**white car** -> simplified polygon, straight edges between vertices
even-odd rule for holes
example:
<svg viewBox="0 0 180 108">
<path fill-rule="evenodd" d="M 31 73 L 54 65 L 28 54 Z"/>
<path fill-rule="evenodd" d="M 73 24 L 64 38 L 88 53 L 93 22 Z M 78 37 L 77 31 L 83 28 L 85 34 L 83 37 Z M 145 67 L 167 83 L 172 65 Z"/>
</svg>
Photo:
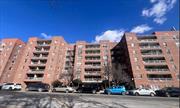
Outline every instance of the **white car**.
<svg viewBox="0 0 180 108">
<path fill-rule="evenodd" d="M 154 90 L 146 88 L 139 88 L 134 90 L 130 90 L 127 92 L 131 95 L 137 95 L 135 96 L 144 95 L 155 96 L 155 94 L 156 94 Z"/>
<path fill-rule="evenodd" d="M 63 86 L 61 87 L 55 87 L 51 90 L 54 92 L 66 92 L 64 93 L 74 92 L 76 90 L 71 87 L 67 86 Z"/>
<path fill-rule="evenodd" d="M 22 86 L 21 88 L 21 84 L 10 83 L 7 83 L 3 84 L 3 85 L 1 89 L 4 90 L 21 90 Z"/>
</svg>

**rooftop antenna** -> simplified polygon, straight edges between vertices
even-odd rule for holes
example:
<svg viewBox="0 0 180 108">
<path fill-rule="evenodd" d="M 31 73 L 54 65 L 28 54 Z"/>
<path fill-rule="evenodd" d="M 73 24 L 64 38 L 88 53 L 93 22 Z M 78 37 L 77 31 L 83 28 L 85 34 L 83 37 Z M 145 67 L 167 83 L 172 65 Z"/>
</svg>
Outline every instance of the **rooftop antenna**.
<svg viewBox="0 0 180 108">
<path fill-rule="evenodd" d="M 174 25 L 171 29 L 171 31 L 176 31 L 176 27 L 175 29 Z"/>
</svg>

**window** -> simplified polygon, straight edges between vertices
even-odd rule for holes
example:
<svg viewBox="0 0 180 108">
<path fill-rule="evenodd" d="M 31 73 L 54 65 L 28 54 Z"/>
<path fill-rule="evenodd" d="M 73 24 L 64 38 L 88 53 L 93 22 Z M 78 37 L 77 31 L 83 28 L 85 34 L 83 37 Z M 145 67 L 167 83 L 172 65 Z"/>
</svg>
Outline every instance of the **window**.
<svg viewBox="0 0 180 108">
<path fill-rule="evenodd" d="M 174 65 L 172 65 L 172 68 L 175 70 L 178 68 Z"/>
<path fill-rule="evenodd" d="M 136 58 L 134 58 L 134 61 L 137 62 L 139 60 Z"/>
<path fill-rule="evenodd" d="M 167 43 L 165 42 L 163 42 L 163 46 L 166 47 L 167 45 Z"/>
<path fill-rule="evenodd" d="M 167 49 L 166 52 L 168 54 L 170 54 L 170 49 Z"/>
<path fill-rule="evenodd" d="M 133 50 L 133 54 L 137 54 L 135 50 Z"/>
<path fill-rule="evenodd" d="M 129 37 L 129 40 L 132 40 L 132 37 Z"/>
<path fill-rule="evenodd" d="M 170 62 L 172 63 L 174 61 L 172 56 L 170 56 Z"/>
<path fill-rule="evenodd" d="M 103 59 L 106 60 L 108 59 L 108 56 L 103 56 Z"/>
<path fill-rule="evenodd" d="M 139 79 L 141 79 L 142 78 L 142 74 L 138 74 L 136 77 Z"/>
<path fill-rule="evenodd" d="M 176 75 L 177 79 L 180 80 L 180 75 L 178 75 L 180 74 Z"/>
<path fill-rule="evenodd" d="M 12 67 L 9 67 L 9 70 L 12 70 Z"/>
<path fill-rule="evenodd" d="M 131 46 L 134 47 L 135 46 L 134 43 L 131 43 Z"/>
<path fill-rule="evenodd" d="M 137 64 L 136 69 L 139 70 L 140 68 L 139 64 L 138 66 Z"/>
</svg>

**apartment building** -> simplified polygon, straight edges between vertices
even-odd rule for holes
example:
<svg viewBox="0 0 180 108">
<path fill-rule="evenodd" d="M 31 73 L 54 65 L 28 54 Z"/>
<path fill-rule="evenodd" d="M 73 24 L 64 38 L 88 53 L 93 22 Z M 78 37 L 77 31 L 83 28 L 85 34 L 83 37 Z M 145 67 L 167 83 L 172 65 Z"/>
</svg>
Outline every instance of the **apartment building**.
<svg viewBox="0 0 180 108">
<path fill-rule="evenodd" d="M 180 47 L 179 42 L 179 31 L 166 31 L 162 32 L 154 32 L 153 34 L 149 35 L 137 35 L 133 33 L 125 33 L 122 39 L 112 50 L 112 54 L 113 70 L 115 71 L 113 74 L 114 78 L 123 84 L 130 88 L 149 87 L 155 89 L 171 86 L 179 87 L 179 50 Z"/>
<path fill-rule="evenodd" d="M 56 36 L 51 39 L 39 39 L 36 37 L 34 37 L 30 38 L 26 45 L 22 55 L 21 58 L 20 64 L 17 69 L 16 76 L 14 80 L 14 82 L 23 84 L 23 89 L 28 83 L 42 82 L 46 83 L 51 84 L 54 80 L 59 79 L 61 73 L 63 73 L 64 65 L 65 67 L 66 52 L 68 44 L 66 43 L 62 37 Z"/>
<path fill-rule="evenodd" d="M 104 80 L 108 79 L 107 75 L 110 75 L 111 57 L 110 49 L 116 44 L 108 41 L 101 41 L 98 43 L 88 43 L 84 41 L 79 41 L 74 44 L 70 44 L 66 43 L 64 39 L 58 36 L 55 36 L 50 39 L 40 39 L 36 37 L 29 38 L 28 42 L 26 44 L 18 39 L 6 39 L 2 40 L 1 44 L 0 53 L 1 57 L 0 61 L 1 65 L 0 78 L 1 83 L 6 82 L 10 82 L 21 83 L 24 89 L 27 84 L 31 83 L 42 82 L 50 84 L 55 80 L 59 80 L 65 84 L 69 84 L 75 79 L 80 79 L 84 83 L 100 83 Z M 109 70 L 106 70 L 108 66 Z M 112 79 L 112 75 L 110 78 L 109 79 Z"/>
<path fill-rule="evenodd" d="M 13 80 L 16 74 L 16 70 L 19 64 L 20 59 L 23 52 L 23 49 L 25 45 L 25 43 L 18 39 L 2 39 L 0 42 L 0 83 L 11 82 L 13 82 Z"/>
<path fill-rule="evenodd" d="M 112 80 L 111 70 L 105 70 L 108 66 L 110 69 L 111 65 L 111 54 L 110 50 L 114 45 L 115 47 L 115 43 L 113 43 L 109 41 L 101 41 L 98 43 L 87 43 L 84 41 L 77 41 L 75 47 L 75 53 L 74 70 L 74 79 L 81 79 L 82 82 L 86 84 L 91 83 L 102 83 L 103 80 L 108 80 L 108 74 L 110 77 L 109 79 Z"/>
</svg>

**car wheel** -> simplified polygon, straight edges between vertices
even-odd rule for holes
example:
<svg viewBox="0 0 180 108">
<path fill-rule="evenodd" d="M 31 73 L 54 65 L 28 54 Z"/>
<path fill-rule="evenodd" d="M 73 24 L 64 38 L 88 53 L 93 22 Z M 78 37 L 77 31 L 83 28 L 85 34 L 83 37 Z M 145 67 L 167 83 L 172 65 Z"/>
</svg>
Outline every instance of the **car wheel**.
<svg viewBox="0 0 180 108">
<path fill-rule="evenodd" d="M 151 95 L 152 97 L 156 95 L 154 93 L 150 93 L 150 97 Z"/>
<path fill-rule="evenodd" d="M 170 95 L 167 91 L 166 93 L 166 97 L 170 97 Z"/>
<path fill-rule="evenodd" d="M 106 93 L 109 95 L 112 93 L 109 91 Z"/>
<path fill-rule="evenodd" d="M 92 93 L 95 94 L 96 94 L 96 90 L 93 90 Z"/>
<path fill-rule="evenodd" d="M 139 93 L 137 92 L 136 91 L 135 96 L 139 96 Z"/>
<path fill-rule="evenodd" d="M 12 87 L 9 87 L 9 90 L 12 90 Z"/>
<path fill-rule="evenodd" d="M 27 88 L 25 88 L 25 91 L 29 91 L 29 89 Z"/>
<path fill-rule="evenodd" d="M 56 92 L 56 89 L 52 89 L 52 92 Z"/>
<path fill-rule="evenodd" d="M 125 95 L 125 92 L 122 92 L 122 95 Z"/>
<path fill-rule="evenodd" d="M 64 91 L 67 93 L 69 93 L 69 90 Z"/>
<path fill-rule="evenodd" d="M 42 92 L 42 89 L 40 88 L 39 87 L 38 92 Z"/>
</svg>

